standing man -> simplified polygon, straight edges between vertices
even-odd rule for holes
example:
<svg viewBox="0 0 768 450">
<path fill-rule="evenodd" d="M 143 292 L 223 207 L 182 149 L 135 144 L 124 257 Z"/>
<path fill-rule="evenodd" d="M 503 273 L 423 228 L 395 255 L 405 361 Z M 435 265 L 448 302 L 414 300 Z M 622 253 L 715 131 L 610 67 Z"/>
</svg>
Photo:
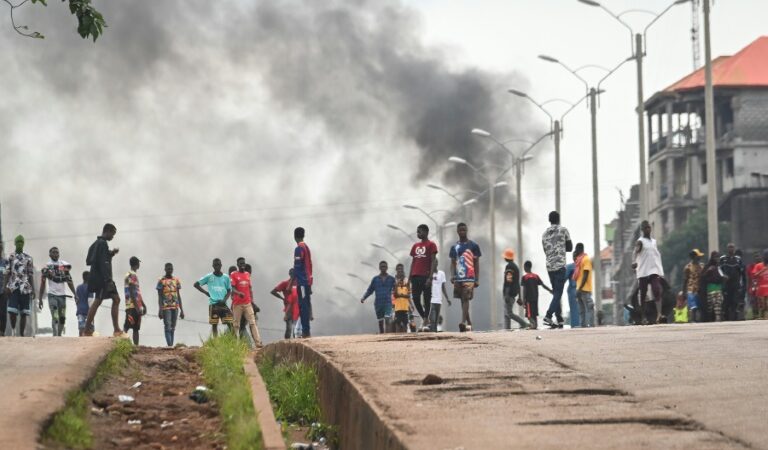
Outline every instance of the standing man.
<svg viewBox="0 0 768 450">
<path fill-rule="evenodd" d="M 311 253 L 309 248 L 304 241 L 305 235 L 305 229 L 301 227 L 297 227 L 294 231 L 294 238 L 297 245 L 294 251 L 294 273 L 297 283 L 297 289 L 300 312 L 300 319 L 302 330 L 302 338 L 307 338 L 311 337 L 310 328 L 310 321 L 313 317 L 311 301 L 312 287 L 313 282 Z"/>
<path fill-rule="evenodd" d="M 738 320 L 738 311 L 743 309 L 743 297 L 741 294 L 746 287 L 747 283 L 745 266 L 740 256 L 736 254 L 736 248 L 734 242 L 727 244 L 727 253 L 719 258 L 719 267 L 727 278 L 723 288 L 723 320 L 730 321 Z"/>
<path fill-rule="evenodd" d="M 20 322 L 19 335 L 24 336 L 27 318 L 30 314 L 30 301 L 35 299 L 34 282 L 33 278 L 34 274 L 33 260 L 31 256 L 23 252 L 25 241 L 23 235 L 18 235 L 14 240 L 15 248 L 15 252 L 9 255 L 7 263 L 7 274 L 5 278 L 5 293 L 9 300 L 7 309 L 10 321 L 13 336 L 16 331 L 16 322 L 17 316 L 21 315 Z"/>
<path fill-rule="evenodd" d="M 255 347 L 259 348 L 262 346 L 256 318 L 252 302 L 253 297 L 252 292 L 252 286 L 250 274 L 246 270 L 246 264 L 244 256 L 236 259 L 238 270 L 230 275 L 234 294 L 232 298 L 232 307 L 233 311 L 236 335 L 242 337 L 239 326 L 242 317 L 245 316 L 247 322 L 249 326 Z"/>
<path fill-rule="evenodd" d="M 283 301 L 284 307 L 284 320 L 286 324 L 284 339 L 288 339 L 295 337 L 294 330 L 294 324 L 299 318 L 298 296 L 296 283 L 293 268 L 289 269 L 289 278 L 279 283 L 269 294 Z"/>
<path fill-rule="evenodd" d="M 520 294 L 520 270 L 514 261 L 515 255 L 514 251 L 509 248 L 504 250 L 503 257 L 507 264 L 504 271 L 503 294 L 505 305 L 505 317 L 504 328 L 508 330 L 511 329 L 511 321 L 518 323 L 521 329 L 529 328 L 529 324 L 523 319 L 514 313 L 514 306 L 517 298 Z"/>
<path fill-rule="evenodd" d="M 414 244 L 410 252 L 412 259 L 409 277 L 414 305 L 421 317 L 425 327 L 429 325 L 429 315 L 431 303 L 431 276 L 436 266 L 436 256 L 438 252 L 436 244 L 432 241 L 428 239 L 429 229 L 426 224 L 420 224 L 417 228 L 417 236 L 420 241 Z"/>
<path fill-rule="evenodd" d="M 566 253 L 572 251 L 573 247 L 570 235 L 567 229 L 560 225 L 560 215 L 556 210 L 549 213 L 550 226 L 546 229 L 542 237 L 543 248 L 546 256 L 546 266 L 552 287 L 552 300 L 543 320 L 544 324 L 553 328 L 563 328 L 564 322 L 562 316 L 561 299 L 564 289 L 566 281 Z M 552 322 L 551 318 L 554 314 L 557 323 Z"/>
<path fill-rule="evenodd" d="M 88 282 L 89 292 L 95 294 L 95 298 L 89 309 L 88 316 L 86 322 L 85 336 L 92 336 L 94 331 L 93 323 L 95 315 L 103 300 L 112 298 L 111 315 L 113 327 L 113 336 L 123 336 L 118 320 L 120 298 L 113 277 L 111 261 L 113 257 L 119 252 L 118 248 L 110 250 L 108 244 L 114 237 L 116 233 L 116 227 L 108 222 L 103 228 L 102 233 L 89 248 L 86 260 L 86 264 L 90 266 L 89 278 Z"/>
<path fill-rule="evenodd" d="M 0 336 L 5 336 L 5 332 L 7 323 L 7 308 L 8 296 L 6 295 L 5 288 L 6 274 L 8 267 L 8 261 L 5 257 L 3 250 L 4 250 L 2 241 L 0 241 Z"/>
<path fill-rule="evenodd" d="M 142 316 L 146 314 L 146 305 L 144 304 L 137 272 L 140 267 L 140 259 L 133 255 L 129 260 L 130 270 L 126 275 L 124 279 L 125 311 L 126 315 L 123 330 L 127 334 L 128 330 L 132 329 L 132 336 L 134 345 L 139 345 L 139 334 L 142 320 Z"/>
<path fill-rule="evenodd" d="M 571 328 L 576 328 L 580 327 L 579 306 L 576 298 L 577 290 L 576 282 L 573 277 L 576 267 L 574 262 L 566 264 L 567 291 L 570 313 L 569 311 L 570 324 Z M 575 262 L 575 254 L 574 257 Z"/>
<path fill-rule="evenodd" d="M 641 237 L 637 240 L 633 254 L 633 262 L 632 267 L 636 270 L 636 274 L 639 284 L 641 307 L 645 312 L 643 320 L 647 320 L 648 315 L 647 294 L 648 287 L 650 284 L 656 307 L 656 319 L 654 323 L 659 323 L 662 313 L 662 287 L 660 279 L 664 274 L 660 253 L 655 239 L 651 238 L 651 227 L 648 221 L 644 220 L 641 224 Z"/>
<path fill-rule="evenodd" d="M 180 291 L 181 285 L 179 278 L 173 276 L 174 266 L 169 262 L 164 265 L 165 275 L 159 279 L 156 288 L 158 294 L 159 318 L 163 320 L 165 337 L 167 346 L 170 347 L 174 346 L 175 329 L 177 322 L 177 318 L 185 319 Z"/>
<path fill-rule="evenodd" d="M 594 327 L 595 314 L 594 307 L 594 302 L 592 296 L 592 261 L 584 251 L 584 247 L 583 243 L 577 243 L 573 253 L 575 269 L 572 278 L 576 284 L 576 297 L 578 305 L 579 319 L 581 327 Z"/>
<path fill-rule="evenodd" d="M 480 267 L 479 260 L 481 253 L 479 246 L 473 241 L 469 240 L 467 236 L 468 228 L 464 222 L 457 225 L 457 232 L 459 239 L 455 245 L 451 248 L 449 255 L 451 259 L 451 279 L 454 289 L 453 294 L 454 298 L 460 299 L 462 308 L 462 320 L 459 326 L 460 331 L 472 331 L 470 312 L 470 301 L 472 300 L 474 289 L 479 286 Z"/>
<path fill-rule="evenodd" d="M 212 328 L 212 336 L 218 336 L 218 326 L 219 322 L 225 324 L 228 328 L 230 332 L 233 332 L 233 318 L 232 313 L 226 303 L 232 293 L 232 289 L 230 277 L 221 271 L 222 265 L 220 258 L 214 258 L 212 262 L 213 272 L 209 273 L 205 275 L 195 282 L 194 287 L 209 298 L 209 323 Z M 202 288 L 202 286 L 208 286 L 208 291 Z"/>
<path fill-rule="evenodd" d="M 437 326 L 441 321 L 441 317 L 442 299 L 445 298 L 449 306 L 451 306 L 451 302 L 445 287 L 446 278 L 445 274 L 442 270 L 438 270 L 437 261 L 433 269 L 431 292 L 431 303 L 429 320 L 430 326 L 430 331 L 437 332 L 438 330 Z"/>
<path fill-rule="evenodd" d="M 48 299 L 49 307 L 52 319 L 52 326 L 53 336 L 61 336 L 64 330 L 66 315 L 66 286 L 68 286 L 73 295 L 76 299 L 76 290 L 70 273 L 71 265 L 64 261 L 59 259 L 60 253 L 58 247 L 52 247 L 49 251 L 49 255 L 50 259 L 41 272 L 41 282 L 39 292 L 39 309 L 42 310 L 43 304 L 43 297 L 45 293 L 46 285 L 46 281 L 48 281 Z"/>
<path fill-rule="evenodd" d="M 758 309 L 755 292 L 756 292 L 756 286 L 754 276 L 756 266 L 762 262 L 761 257 L 758 251 L 753 252 L 752 261 L 746 268 L 747 278 L 747 290 L 746 290 L 749 307 L 752 312 L 752 318 L 758 318 Z"/>
<path fill-rule="evenodd" d="M 388 265 L 386 261 L 381 261 L 379 264 L 380 274 L 373 277 L 366 291 L 361 298 L 361 305 L 371 295 L 375 293 L 374 302 L 374 307 L 380 334 L 384 334 L 390 327 L 390 322 L 392 317 L 393 297 L 396 282 L 395 278 L 388 274 Z"/>
<path fill-rule="evenodd" d="M 78 323 L 78 330 L 81 337 L 85 335 L 85 327 L 90 305 L 91 305 L 94 295 L 88 292 L 88 284 L 89 272 L 85 270 L 82 275 L 83 283 L 77 286 L 75 298 L 76 298 L 76 316 Z"/>
<path fill-rule="evenodd" d="M 762 262 L 756 264 L 753 270 L 753 276 L 755 289 L 754 290 L 756 298 L 757 308 L 757 313 L 754 317 L 757 319 L 768 319 L 768 249 L 763 251 Z"/>
<path fill-rule="evenodd" d="M 700 258 L 704 255 L 700 250 L 695 248 L 689 253 L 690 261 L 684 268 L 683 273 L 683 287 L 682 292 L 686 293 L 686 297 L 688 312 L 688 318 L 689 322 L 697 322 L 701 321 L 701 314 L 700 307 L 702 306 L 699 295 L 701 275 L 704 267 L 700 262 Z"/>
</svg>

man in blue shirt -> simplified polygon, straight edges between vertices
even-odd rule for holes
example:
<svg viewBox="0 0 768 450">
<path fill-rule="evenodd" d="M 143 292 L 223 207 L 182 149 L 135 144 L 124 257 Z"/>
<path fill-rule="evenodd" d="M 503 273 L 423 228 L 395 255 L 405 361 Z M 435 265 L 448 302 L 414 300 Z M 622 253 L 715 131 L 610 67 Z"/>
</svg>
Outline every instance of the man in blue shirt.
<svg viewBox="0 0 768 450">
<path fill-rule="evenodd" d="M 230 277 L 221 271 L 222 265 L 220 258 L 215 258 L 212 263 L 213 272 L 207 274 L 194 283 L 194 287 L 209 298 L 209 323 L 212 328 L 213 337 L 218 335 L 218 325 L 219 321 L 227 326 L 230 332 L 233 332 L 233 315 L 226 303 L 232 292 Z M 208 286 L 208 291 L 204 290 L 201 286 Z M 239 294 L 244 295 L 238 291 L 234 291 Z"/>
<path fill-rule="evenodd" d="M 84 271 L 82 275 L 83 277 L 83 284 L 78 285 L 75 291 L 76 301 L 76 315 L 78 323 L 79 336 L 84 336 L 86 322 L 90 306 L 90 301 L 94 296 L 94 294 L 89 293 L 88 286 L 89 271 Z"/>
<path fill-rule="evenodd" d="M 467 236 L 468 228 L 464 222 L 457 225 L 457 232 L 459 239 L 450 250 L 451 266 L 452 272 L 451 281 L 454 286 L 454 292 L 453 297 L 461 300 L 462 312 L 462 321 L 459 325 L 460 331 L 472 331 L 470 313 L 470 301 L 472 300 L 474 289 L 479 286 L 479 281 L 480 271 L 479 260 L 481 253 L 479 246 L 473 241 L 469 240 Z"/>
<path fill-rule="evenodd" d="M 392 310 L 393 292 L 395 284 L 395 278 L 388 274 L 388 265 L 386 261 L 379 262 L 380 274 L 372 278 L 368 288 L 360 300 L 362 304 L 369 296 L 375 293 L 374 306 L 376 315 L 378 322 L 379 332 L 383 335 L 389 328 L 392 315 Z"/>
<path fill-rule="evenodd" d="M 302 330 L 302 338 L 306 338 L 310 337 L 310 322 L 313 318 L 311 300 L 313 278 L 312 273 L 312 264 L 311 253 L 308 247 L 304 241 L 305 231 L 301 226 L 294 229 L 294 239 L 297 245 L 294 251 L 294 272 L 297 283 L 297 289 L 300 312 L 300 319 Z"/>
</svg>

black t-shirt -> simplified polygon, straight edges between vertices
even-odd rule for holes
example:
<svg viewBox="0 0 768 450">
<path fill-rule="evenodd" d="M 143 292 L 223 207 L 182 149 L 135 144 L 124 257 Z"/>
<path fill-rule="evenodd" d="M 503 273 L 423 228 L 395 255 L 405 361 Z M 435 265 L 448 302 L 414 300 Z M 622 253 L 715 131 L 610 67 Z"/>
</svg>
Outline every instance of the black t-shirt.
<svg viewBox="0 0 768 450">
<path fill-rule="evenodd" d="M 538 302 L 538 287 L 544 284 L 537 274 L 531 273 L 526 273 L 523 277 L 521 282 L 523 291 L 523 300 L 527 303 L 534 303 Z"/>
<path fill-rule="evenodd" d="M 503 293 L 504 297 L 511 297 L 513 298 L 518 296 L 520 291 L 520 271 L 518 266 L 513 262 L 508 262 L 505 268 L 504 275 Z"/>
<path fill-rule="evenodd" d="M 99 236 L 96 241 L 90 246 L 86 260 L 86 264 L 90 266 L 89 284 L 94 284 L 111 281 L 113 277 L 111 264 L 112 254 L 109 249 L 107 241 Z"/>
</svg>

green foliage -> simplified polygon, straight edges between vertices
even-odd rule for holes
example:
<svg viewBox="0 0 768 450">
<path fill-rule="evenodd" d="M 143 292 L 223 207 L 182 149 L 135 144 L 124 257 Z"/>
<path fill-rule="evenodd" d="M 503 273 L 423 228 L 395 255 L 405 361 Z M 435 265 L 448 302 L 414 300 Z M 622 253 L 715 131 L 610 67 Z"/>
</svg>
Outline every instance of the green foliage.
<svg viewBox="0 0 768 450">
<path fill-rule="evenodd" d="M 205 342 L 199 354 L 199 358 L 203 368 L 203 375 L 210 389 L 210 395 L 217 401 L 227 434 L 228 448 L 235 450 L 257 449 L 262 447 L 261 432 L 253 406 L 250 384 L 243 368 L 243 360 L 248 351 L 247 346 L 229 332 L 217 337 L 213 337 Z"/>
<path fill-rule="evenodd" d="M 88 449 L 93 447 L 93 436 L 87 420 L 88 414 L 88 395 L 96 391 L 105 381 L 109 377 L 120 372 L 127 362 L 135 348 L 128 339 L 117 339 L 114 346 L 105 359 L 99 366 L 94 376 L 83 389 L 78 389 L 67 394 L 64 408 L 55 415 L 51 423 L 43 433 L 43 438 L 72 449 Z"/>
<path fill-rule="evenodd" d="M 694 210 L 690 215 L 687 222 L 664 238 L 664 242 L 660 247 L 665 274 L 681 274 L 683 268 L 689 261 L 689 252 L 696 247 L 705 253 L 704 261 L 708 256 L 707 218 L 705 210 Z M 730 236 L 730 224 L 720 222 L 719 229 L 720 248 L 725 248 Z M 674 286 L 679 286 L 681 279 L 668 280 Z"/>
<path fill-rule="evenodd" d="M 69 5 L 70 13 L 78 18 L 78 23 L 77 31 L 80 36 L 85 39 L 91 37 L 95 43 L 99 36 L 103 34 L 103 30 L 107 25 L 101 13 L 93 7 L 90 0 L 61 0 L 64 1 L 69 1 Z M 40 33 L 36 31 L 31 33 L 20 32 L 25 36 L 42 39 L 45 37 Z M 34 3 L 39 3 L 47 7 L 47 0 L 30 0 Z M 27 26 L 17 26 L 17 31 L 22 30 L 28 30 Z"/>
<path fill-rule="evenodd" d="M 275 409 L 276 418 L 283 421 L 307 424 L 319 421 L 320 417 L 320 410 L 317 392 L 318 380 L 314 367 L 303 363 L 285 363 L 275 364 L 274 359 L 264 358 L 260 366 L 260 370 Z"/>
</svg>

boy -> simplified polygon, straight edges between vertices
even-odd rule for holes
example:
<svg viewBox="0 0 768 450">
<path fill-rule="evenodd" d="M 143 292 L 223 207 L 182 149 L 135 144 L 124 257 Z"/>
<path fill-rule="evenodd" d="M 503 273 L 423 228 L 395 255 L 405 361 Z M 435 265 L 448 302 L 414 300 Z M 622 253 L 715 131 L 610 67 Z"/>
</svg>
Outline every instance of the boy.
<svg viewBox="0 0 768 450">
<path fill-rule="evenodd" d="M 140 267 L 140 261 L 137 257 L 133 256 L 129 259 L 130 270 L 126 275 L 124 281 L 126 316 L 123 331 L 127 334 L 129 329 L 133 330 L 132 338 L 134 345 L 139 345 L 139 333 L 142 315 L 146 314 L 146 307 L 144 304 L 140 289 L 137 271 Z"/>
<path fill-rule="evenodd" d="M 294 251 L 294 274 L 296 278 L 298 298 L 299 302 L 301 327 L 302 331 L 302 338 L 307 338 L 311 337 L 310 326 L 310 322 L 313 318 L 311 299 L 313 279 L 313 267 L 310 249 L 304 241 L 305 237 L 305 230 L 302 226 L 294 229 L 294 239 L 296 243 L 296 247 Z"/>
<path fill-rule="evenodd" d="M 578 304 L 580 327 L 594 327 L 595 314 L 594 301 L 592 295 L 593 286 L 592 279 L 593 267 L 591 258 L 585 253 L 583 243 L 577 243 L 573 253 L 575 269 L 572 278 L 576 283 L 576 299 Z"/>
<path fill-rule="evenodd" d="M 525 274 L 522 279 L 522 302 L 524 303 L 526 311 L 526 316 L 529 320 L 531 330 L 537 330 L 538 305 L 538 287 L 541 286 L 547 291 L 552 293 L 552 289 L 545 285 L 537 274 L 532 273 L 532 265 L 531 261 L 525 261 L 524 266 Z"/>
<path fill-rule="evenodd" d="M 164 265 L 165 275 L 159 279 L 156 288 L 158 294 L 159 318 L 164 322 L 164 333 L 167 346 L 172 347 L 174 343 L 174 337 L 177 318 L 185 319 L 180 291 L 181 285 L 179 278 L 173 276 L 173 264 L 169 262 Z"/>
<path fill-rule="evenodd" d="M 689 321 L 688 310 L 686 299 L 686 296 L 682 291 L 677 294 L 676 303 L 674 310 L 674 323 L 686 323 Z"/>
<path fill-rule="evenodd" d="M 379 264 L 380 274 L 372 278 L 368 288 L 360 300 L 361 304 L 371 295 L 375 292 L 374 306 L 380 334 L 384 334 L 386 329 L 388 329 L 392 314 L 392 299 L 395 283 L 395 278 L 388 274 L 388 265 L 386 261 L 381 261 Z"/>
<path fill-rule="evenodd" d="M 695 248 L 689 253 L 690 261 L 684 268 L 683 277 L 683 291 L 686 295 L 688 312 L 687 317 L 690 322 L 696 322 L 700 321 L 700 305 L 699 294 L 700 278 L 703 270 L 703 266 L 699 261 L 703 254 L 699 249 Z"/>
<path fill-rule="evenodd" d="M 505 316 L 504 328 L 508 330 L 511 329 L 511 321 L 515 321 L 522 330 L 528 327 L 528 323 L 516 314 L 514 312 L 514 306 L 516 299 L 520 293 L 520 272 L 519 268 L 514 261 L 515 255 L 514 251 L 509 248 L 504 250 L 503 257 L 507 264 L 504 271 L 503 294 L 504 298 Z"/>
<path fill-rule="evenodd" d="M 411 298 L 411 289 L 409 281 L 405 276 L 403 264 L 396 264 L 396 274 L 394 290 L 394 299 L 393 304 L 395 313 L 394 328 L 394 332 L 401 333 L 407 332 L 409 319 L 408 315 L 410 308 Z"/>
<path fill-rule="evenodd" d="M 233 332 L 232 324 L 233 320 L 232 312 L 226 304 L 232 292 L 230 277 L 221 271 L 222 265 L 220 258 L 215 258 L 212 262 L 213 272 L 209 273 L 205 275 L 195 282 L 194 287 L 209 298 L 209 320 L 213 337 L 218 336 L 218 322 L 225 324 L 228 328 L 229 332 Z M 208 291 L 202 288 L 202 286 L 208 286 Z"/>
<path fill-rule="evenodd" d="M 66 317 L 66 287 L 68 286 L 73 295 L 76 295 L 75 288 L 70 272 L 71 268 L 71 264 L 59 259 L 60 253 L 58 247 L 52 247 L 49 251 L 49 255 L 50 259 L 41 271 L 41 282 L 39 292 L 39 307 L 42 311 L 43 303 L 43 297 L 45 293 L 47 282 L 48 294 L 48 300 L 52 321 L 52 326 L 53 336 L 62 336 L 64 332 L 65 321 Z"/>
<path fill-rule="evenodd" d="M 438 270 L 437 259 L 435 259 L 435 263 L 433 270 L 431 288 L 431 303 L 429 317 L 429 330 L 433 332 L 438 332 L 438 323 L 441 322 L 441 314 L 442 298 L 445 298 L 449 306 L 451 306 L 451 302 L 445 287 L 446 277 L 445 273 L 441 270 Z"/>
<path fill-rule="evenodd" d="M 472 300 L 474 291 L 479 285 L 480 268 L 479 261 L 481 254 L 480 248 L 475 242 L 468 239 L 468 226 L 464 223 L 457 224 L 457 234 L 459 238 L 455 245 L 451 247 L 449 255 L 451 259 L 452 276 L 451 281 L 454 287 L 453 297 L 461 300 L 462 312 L 462 320 L 459 326 L 460 332 L 471 331 L 472 327 L 470 315 L 470 301 Z"/>
<path fill-rule="evenodd" d="M 79 336 L 85 336 L 85 328 L 87 317 L 91 302 L 94 297 L 94 295 L 88 292 L 88 283 L 89 271 L 84 271 L 82 275 L 83 279 L 83 283 L 77 286 L 75 291 L 76 305 L 76 315 L 78 323 Z"/>
<path fill-rule="evenodd" d="M 236 336 L 241 337 L 246 334 L 240 329 L 241 318 L 244 316 L 247 321 L 256 348 L 262 347 L 259 331 L 257 325 L 257 321 L 253 307 L 252 300 L 252 287 L 250 275 L 246 270 L 245 258 L 239 257 L 237 261 L 238 270 L 230 275 L 232 285 L 232 289 L 234 293 L 232 297 L 232 305 L 235 327 L 235 332 Z"/>
<path fill-rule="evenodd" d="M 295 337 L 294 326 L 299 317 L 298 296 L 296 283 L 292 267 L 289 271 L 289 279 L 280 282 L 270 293 L 274 296 L 283 301 L 284 305 L 284 320 L 286 323 L 284 338 L 289 339 Z"/>
</svg>

